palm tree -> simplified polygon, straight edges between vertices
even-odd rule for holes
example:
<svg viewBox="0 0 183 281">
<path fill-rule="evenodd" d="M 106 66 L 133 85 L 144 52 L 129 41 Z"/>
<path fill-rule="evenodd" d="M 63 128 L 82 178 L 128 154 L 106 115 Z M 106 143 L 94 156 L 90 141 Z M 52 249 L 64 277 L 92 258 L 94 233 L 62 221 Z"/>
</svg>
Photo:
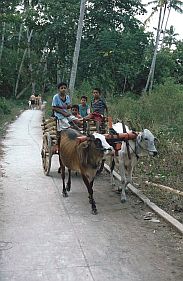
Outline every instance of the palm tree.
<svg viewBox="0 0 183 281">
<path fill-rule="evenodd" d="M 86 0 L 81 0 L 80 9 L 80 15 L 78 25 L 76 40 L 75 48 L 73 57 L 73 61 L 72 65 L 71 74 L 70 78 L 69 87 L 71 97 L 71 99 L 74 91 L 74 89 L 76 76 L 77 70 L 78 61 L 80 49 L 81 38 L 82 34 L 83 22 L 85 11 Z"/>
<path fill-rule="evenodd" d="M 172 10 L 172 9 L 181 14 L 183 13 L 183 2 L 179 0 L 169 0 L 167 8 L 168 9 L 168 13 L 164 29 L 162 41 L 161 45 L 161 49 L 163 46 L 164 40 L 167 27 L 168 22 L 169 20 L 170 14 Z"/>
<path fill-rule="evenodd" d="M 166 30 L 166 32 L 164 38 L 164 45 L 168 47 L 169 49 L 173 46 L 171 45 L 175 45 L 177 42 L 176 38 L 174 38 L 180 34 L 176 33 L 175 32 L 175 28 L 171 25 L 169 30 Z"/>
<path fill-rule="evenodd" d="M 2 38 L 1 42 L 0 51 L 0 61 L 1 63 L 1 59 L 4 45 L 5 39 L 6 24 L 7 23 L 3 22 L 3 27 L 2 36 L 1 40 Z"/>
<path fill-rule="evenodd" d="M 150 69 L 144 92 L 147 92 L 148 86 L 149 88 L 149 93 L 152 89 L 154 77 L 154 74 L 156 62 L 156 58 L 159 44 L 161 32 L 162 32 L 166 11 L 168 8 L 168 14 L 167 19 L 165 24 L 164 33 L 165 34 L 166 29 L 168 21 L 170 15 L 170 11 L 173 9 L 178 12 L 181 13 L 183 13 L 183 9 L 182 8 L 183 4 L 181 0 L 156 0 L 148 3 L 149 4 L 156 4 L 154 8 L 153 7 L 153 11 L 149 17 L 145 22 L 145 23 L 150 20 L 150 19 L 154 14 L 156 12 L 159 10 L 159 15 L 157 32 L 154 53 Z M 164 34 L 163 37 L 163 38 L 161 46 L 163 45 L 164 38 Z M 162 13 L 163 11 L 163 15 L 162 17 Z"/>
<path fill-rule="evenodd" d="M 149 89 L 149 93 L 152 89 L 152 87 L 154 78 L 154 74 L 156 62 L 157 53 L 159 44 L 161 29 L 164 18 L 163 20 L 162 16 L 162 12 L 165 17 L 165 12 L 167 5 L 167 0 L 159 0 L 157 1 L 149 2 L 149 4 L 153 3 L 157 3 L 157 4 L 154 9 L 154 11 L 158 11 L 159 10 L 158 26 L 157 31 L 155 45 L 153 57 L 149 73 L 148 77 L 144 91 L 144 93 L 147 92 L 148 87 Z M 151 15 L 152 15 L 155 13 L 153 12 Z M 163 7 L 164 9 L 164 14 L 163 11 Z M 148 21 L 150 18 L 149 16 Z"/>
</svg>

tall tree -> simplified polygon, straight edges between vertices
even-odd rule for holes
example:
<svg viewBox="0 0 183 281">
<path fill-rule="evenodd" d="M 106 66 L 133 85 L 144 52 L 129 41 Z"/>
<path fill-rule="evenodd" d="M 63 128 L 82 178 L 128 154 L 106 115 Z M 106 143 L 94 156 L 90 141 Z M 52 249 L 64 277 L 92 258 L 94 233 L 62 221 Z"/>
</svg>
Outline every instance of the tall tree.
<svg viewBox="0 0 183 281">
<path fill-rule="evenodd" d="M 82 34 L 83 24 L 84 16 L 85 12 L 86 0 L 81 0 L 80 9 L 80 14 L 78 24 L 77 34 L 76 39 L 75 49 L 74 51 L 72 67 L 71 72 L 69 87 L 71 97 L 71 99 L 74 91 L 74 89 L 76 76 L 77 70 L 78 61 L 80 49 L 81 40 Z"/>
<path fill-rule="evenodd" d="M 0 62 L 1 64 L 1 59 L 3 51 L 4 44 L 5 38 L 6 23 L 4 21 L 3 25 L 2 36 L 1 40 L 0 53 Z"/>
<path fill-rule="evenodd" d="M 171 49 L 171 48 L 174 44 L 175 46 L 178 41 L 176 38 L 179 34 L 175 32 L 175 28 L 171 25 L 169 29 L 167 29 L 164 37 L 164 46 L 170 49 Z"/>
<path fill-rule="evenodd" d="M 154 52 L 153 56 L 149 73 L 146 84 L 144 91 L 144 93 L 147 92 L 147 91 L 149 87 L 149 93 L 152 89 L 154 78 L 154 74 L 155 70 L 156 60 L 158 49 L 160 37 L 161 28 L 163 19 L 162 18 L 163 7 L 166 8 L 167 4 L 167 0 L 158 0 L 158 1 L 157 6 L 153 9 L 157 11 L 159 10 L 158 24 L 156 38 L 154 50 Z M 153 3 L 157 2 L 157 1 L 153 1 Z M 151 1 L 150 3 L 152 3 Z M 165 13 L 164 14 L 165 16 Z"/>
<path fill-rule="evenodd" d="M 171 11 L 174 10 L 179 13 L 182 14 L 183 12 L 183 2 L 179 0 L 169 0 L 168 3 L 167 7 L 168 11 L 167 17 L 166 20 L 164 29 L 163 34 L 161 45 L 161 49 L 163 46 L 165 35 L 167 28 L 168 23 L 170 16 Z"/>
</svg>

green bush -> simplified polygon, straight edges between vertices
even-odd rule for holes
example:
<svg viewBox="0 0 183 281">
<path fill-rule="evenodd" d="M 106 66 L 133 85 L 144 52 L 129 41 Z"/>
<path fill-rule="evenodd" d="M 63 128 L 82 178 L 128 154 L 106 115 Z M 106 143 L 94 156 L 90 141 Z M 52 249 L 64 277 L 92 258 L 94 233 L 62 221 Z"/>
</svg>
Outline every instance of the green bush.
<svg viewBox="0 0 183 281">
<path fill-rule="evenodd" d="M 0 99 L 0 116 L 2 114 L 6 115 L 11 113 L 10 105 L 9 104 L 5 98 L 3 97 L 1 98 Z"/>
<path fill-rule="evenodd" d="M 183 116 L 183 86 L 174 84 L 171 80 L 162 85 L 156 87 L 154 91 L 150 95 L 145 94 L 137 99 L 129 95 L 129 96 L 115 98 L 108 103 L 110 111 L 110 113 L 113 117 L 114 121 L 118 119 L 126 121 L 126 120 L 130 120 L 136 126 L 147 127 L 151 129 L 156 132 L 161 131 L 172 133 L 176 133 L 178 137 L 183 137 L 183 122 L 182 124 Z"/>
</svg>

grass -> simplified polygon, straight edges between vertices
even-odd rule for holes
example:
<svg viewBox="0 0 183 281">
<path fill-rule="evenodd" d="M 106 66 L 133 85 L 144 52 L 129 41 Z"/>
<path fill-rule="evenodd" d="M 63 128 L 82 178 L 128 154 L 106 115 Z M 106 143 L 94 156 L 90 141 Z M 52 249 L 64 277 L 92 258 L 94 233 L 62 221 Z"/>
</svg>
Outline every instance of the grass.
<svg viewBox="0 0 183 281">
<path fill-rule="evenodd" d="M 27 106 L 26 101 L 18 101 L 11 99 L 12 100 L 8 100 L 4 98 L 0 98 L 0 136 L 1 136 L 5 133 L 6 129 L 6 125 L 11 122 L 15 120 L 16 116 L 18 116 L 23 109 Z"/>
</svg>

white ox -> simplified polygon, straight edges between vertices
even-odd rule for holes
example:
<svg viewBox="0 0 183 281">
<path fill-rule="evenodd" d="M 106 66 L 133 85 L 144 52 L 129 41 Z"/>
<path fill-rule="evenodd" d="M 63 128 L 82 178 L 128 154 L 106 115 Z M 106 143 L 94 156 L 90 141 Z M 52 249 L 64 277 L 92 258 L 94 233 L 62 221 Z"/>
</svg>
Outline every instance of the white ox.
<svg viewBox="0 0 183 281">
<path fill-rule="evenodd" d="M 133 170 L 136 164 L 137 164 L 138 158 L 149 155 L 150 156 L 156 156 L 157 154 L 158 153 L 154 143 L 155 138 L 153 134 L 147 129 L 145 129 L 141 132 L 139 132 L 137 138 L 134 140 L 129 140 L 129 151 L 130 157 L 129 159 L 126 142 L 122 142 L 122 145 L 120 150 L 119 150 L 117 159 L 119 162 L 119 169 L 121 177 L 121 202 L 125 202 L 126 200 L 126 190 L 128 183 L 132 183 L 132 176 Z M 118 133 L 123 133 L 123 128 L 122 123 L 118 122 L 119 123 L 113 124 L 113 129 Z M 115 161 L 116 156 L 115 156 L 111 158 L 111 184 L 113 185 L 114 183 L 113 172 L 115 164 Z M 126 129 L 126 133 L 130 131 L 128 127 L 128 126 L 125 125 Z"/>
</svg>

